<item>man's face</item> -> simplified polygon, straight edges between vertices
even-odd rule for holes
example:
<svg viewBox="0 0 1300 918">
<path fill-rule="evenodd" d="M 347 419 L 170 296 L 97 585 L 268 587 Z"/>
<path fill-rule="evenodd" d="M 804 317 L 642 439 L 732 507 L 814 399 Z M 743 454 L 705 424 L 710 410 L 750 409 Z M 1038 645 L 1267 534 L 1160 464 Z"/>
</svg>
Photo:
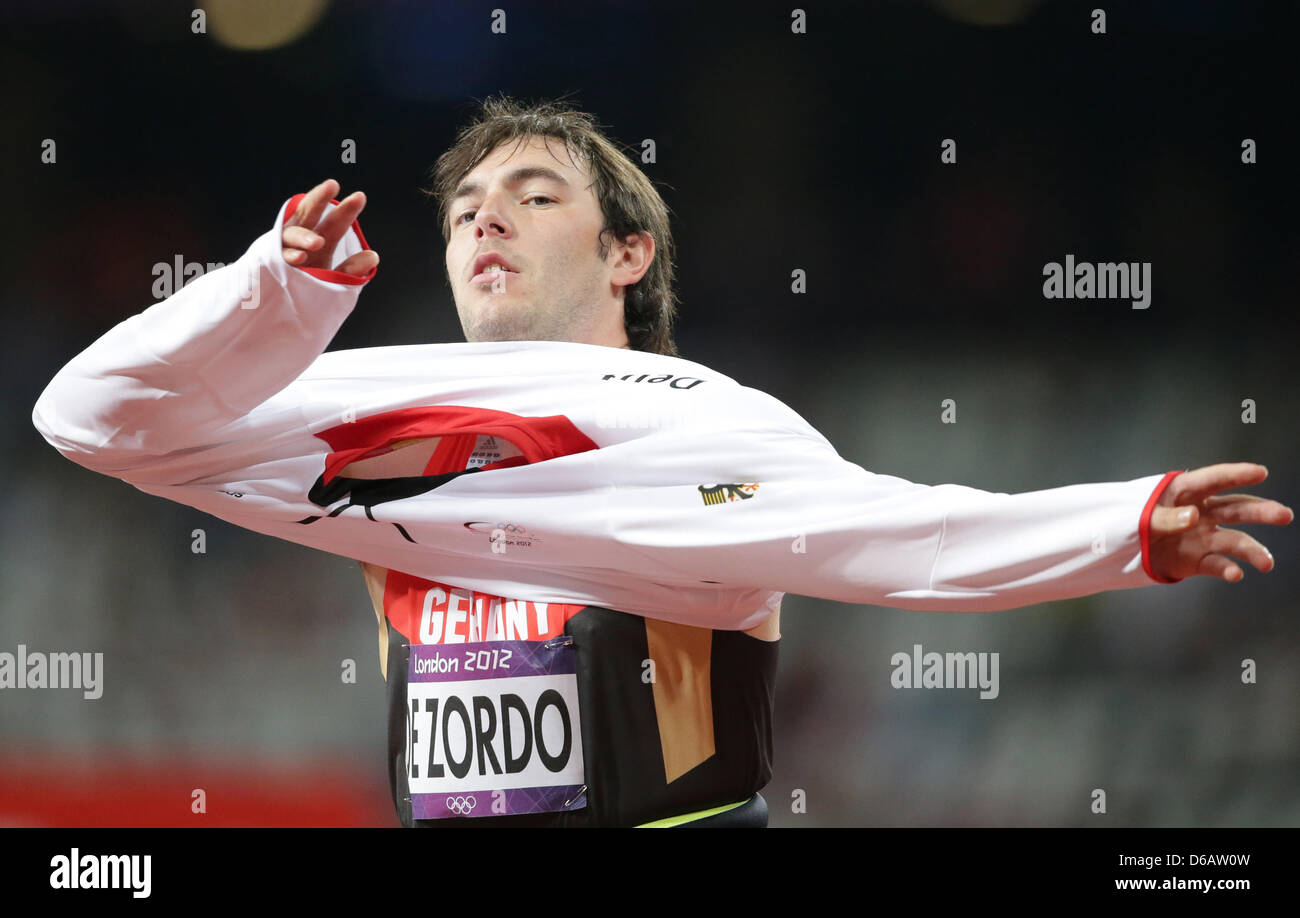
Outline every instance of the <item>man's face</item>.
<svg viewBox="0 0 1300 918">
<path fill-rule="evenodd" d="M 535 137 L 522 144 L 513 139 L 497 147 L 463 179 L 448 206 L 450 236 L 446 251 L 446 267 L 466 341 L 553 340 L 625 346 L 621 288 L 642 276 L 653 253 L 653 242 L 645 234 L 628 248 L 607 236 L 611 251 L 603 261 L 598 250 L 604 220 L 587 171 L 572 161 L 561 140 Z M 485 255 L 498 255 L 512 271 L 501 273 L 481 272 L 475 262 Z"/>
</svg>

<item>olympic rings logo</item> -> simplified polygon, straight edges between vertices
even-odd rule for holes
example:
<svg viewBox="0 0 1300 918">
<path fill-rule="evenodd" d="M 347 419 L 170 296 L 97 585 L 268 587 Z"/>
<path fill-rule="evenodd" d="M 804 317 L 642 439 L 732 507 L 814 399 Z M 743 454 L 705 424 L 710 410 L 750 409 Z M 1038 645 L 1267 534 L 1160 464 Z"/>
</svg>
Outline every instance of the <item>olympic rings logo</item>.
<svg viewBox="0 0 1300 918">
<path fill-rule="evenodd" d="M 476 532 L 489 533 L 491 541 L 497 541 L 505 538 L 522 539 L 539 543 L 542 539 L 528 530 L 527 526 L 504 522 L 470 521 L 463 524 L 464 528 Z"/>
<path fill-rule="evenodd" d="M 471 795 L 466 797 L 458 797 L 448 796 L 445 801 L 446 808 L 459 815 L 469 815 L 476 805 L 476 797 Z"/>
</svg>

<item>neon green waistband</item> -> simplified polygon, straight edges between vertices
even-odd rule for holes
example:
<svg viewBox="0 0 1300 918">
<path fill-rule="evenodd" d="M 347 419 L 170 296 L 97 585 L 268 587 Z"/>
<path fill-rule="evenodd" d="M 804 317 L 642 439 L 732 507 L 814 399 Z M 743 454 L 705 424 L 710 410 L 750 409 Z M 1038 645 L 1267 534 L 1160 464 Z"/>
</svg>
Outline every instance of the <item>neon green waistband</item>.
<svg viewBox="0 0 1300 918">
<path fill-rule="evenodd" d="M 639 825 L 635 828 L 665 828 L 677 826 L 685 823 L 731 810 L 748 802 L 751 797 L 738 802 L 689 813 L 678 816 L 668 817 Z"/>
</svg>

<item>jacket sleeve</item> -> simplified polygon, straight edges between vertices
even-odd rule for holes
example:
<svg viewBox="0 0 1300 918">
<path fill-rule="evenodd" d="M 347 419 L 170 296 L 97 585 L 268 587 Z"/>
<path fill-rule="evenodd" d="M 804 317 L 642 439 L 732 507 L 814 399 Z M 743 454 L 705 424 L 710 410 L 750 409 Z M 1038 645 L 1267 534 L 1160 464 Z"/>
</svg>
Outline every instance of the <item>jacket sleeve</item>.
<svg viewBox="0 0 1300 918">
<path fill-rule="evenodd" d="M 230 467 L 254 462 L 259 454 L 275 455 L 275 437 L 301 435 L 307 425 L 291 403 L 260 415 L 256 443 L 240 431 L 241 420 L 291 383 L 321 354 L 355 305 L 360 290 L 376 271 L 360 278 L 333 270 L 290 266 L 282 258 L 281 229 L 304 195 L 298 194 L 283 204 L 273 227 L 255 241 L 238 261 L 196 278 L 172 296 L 119 323 L 61 369 L 38 398 L 31 417 L 36 428 L 63 456 L 88 468 L 141 486 L 175 484 L 202 475 L 204 462 Z M 368 247 L 355 221 L 335 249 L 333 266 Z"/>
<path fill-rule="evenodd" d="M 840 457 L 828 441 L 787 406 L 754 389 L 730 413 L 725 446 L 703 453 L 687 439 L 661 448 L 667 465 L 690 454 L 699 485 L 686 488 L 650 473 L 635 481 L 610 470 L 608 512 L 611 539 L 625 550 L 624 564 L 635 564 L 659 581 L 742 585 L 854 603 L 933 611 L 992 611 L 1117 589 L 1172 582 L 1156 576 L 1149 563 L 1149 517 L 1161 493 L 1181 469 L 1123 482 L 1086 483 L 1023 493 L 995 493 L 955 484 L 926 485 L 868 471 Z"/>
</svg>

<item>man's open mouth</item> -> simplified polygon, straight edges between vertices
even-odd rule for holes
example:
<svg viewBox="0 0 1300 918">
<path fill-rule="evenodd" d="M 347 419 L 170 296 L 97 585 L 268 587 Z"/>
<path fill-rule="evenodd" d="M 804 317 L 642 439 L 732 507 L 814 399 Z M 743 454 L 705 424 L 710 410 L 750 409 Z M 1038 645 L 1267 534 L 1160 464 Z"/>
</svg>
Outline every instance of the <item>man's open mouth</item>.
<svg viewBox="0 0 1300 918">
<path fill-rule="evenodd" d="M 487 266 L 483 271 L 475 275 L 471 280 L 471 284 L 482 284 L 505 283 L 508 276 L 516 275 L 520 272 L 513 271 L 496 264 L 492 264 Z"/>
</svg>

